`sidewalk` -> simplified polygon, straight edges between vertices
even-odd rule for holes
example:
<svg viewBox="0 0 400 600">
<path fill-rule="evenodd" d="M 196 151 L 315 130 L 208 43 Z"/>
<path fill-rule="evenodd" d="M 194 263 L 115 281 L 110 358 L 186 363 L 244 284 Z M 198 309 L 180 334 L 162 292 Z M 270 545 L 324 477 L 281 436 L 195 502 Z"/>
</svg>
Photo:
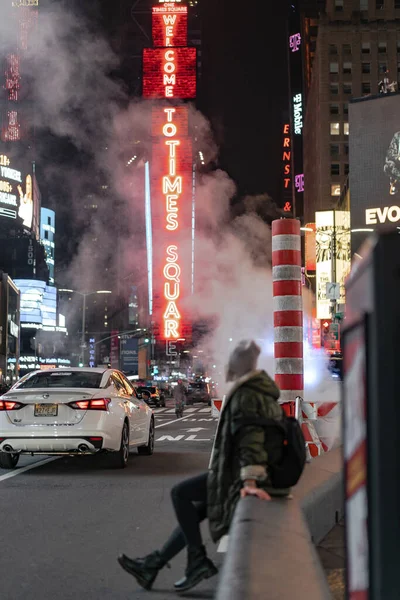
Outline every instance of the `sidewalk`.
<svg viewBox="0 0 400 600">
<path fill-rule="evenodd" d="M 332 594 L 333 600 L 345 600 L 345 534 L 344 521 L 342 520 L 327 536 L 319 545 L 317 549 L 321 562 L 326 573 Z"/>
</svg>

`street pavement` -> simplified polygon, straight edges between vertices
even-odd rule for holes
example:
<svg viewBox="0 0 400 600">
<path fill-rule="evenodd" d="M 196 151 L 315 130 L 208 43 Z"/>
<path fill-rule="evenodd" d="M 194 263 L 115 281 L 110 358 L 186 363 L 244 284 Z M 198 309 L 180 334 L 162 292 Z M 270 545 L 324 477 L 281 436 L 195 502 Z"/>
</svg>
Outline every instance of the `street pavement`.
<svg viewBox="0 0 400 600">
<path fill-rule="evenodd" d="M 344 519 L 336 525 L 336 526 L 319 545 L 317 549 L 322 565 L 326 573 L 333 600 L 345 600 L 345 534 Z"/>
<path fill-rule="evenodd" d="M 1 526 L 2 547 L 0 600 L 99 600 L 103 599 L 122 600 L 150 599 L 167 600 L 178 597 L 173 590 L 173 583 L 183 575 L 186 559 L 184 552 L 173 560 L 170 569 L 166 568 L 160 573 L 151 592 L 142 591 L 131 576 L 122 570 L 115 559 L 122 551 L 131 556 L 142 556 L 161 546 L 176 523 L 170 499 L 171 486 L 183 479 L 207 470 L 217 420 L 211 417 L 211 408 L 198 404 L 193 407 L 187 407 L 183 419 L 177 420 L 172 406 L 156 410 L 156 450 L 152 457 L 139 456 L 135 450 L 125 471 L 110 469 L 105 457 L 85 457 L 48 459 L 23 457 L 14 472 L 0 470 Z M 218 577 L 216 577 L 201 584 L 184 596 L 199 599 L 214 598 Z M 210 557 L 220 566 L 222 558 L 210 540 L 206 523 L 202 529 Z"/>
</svg>

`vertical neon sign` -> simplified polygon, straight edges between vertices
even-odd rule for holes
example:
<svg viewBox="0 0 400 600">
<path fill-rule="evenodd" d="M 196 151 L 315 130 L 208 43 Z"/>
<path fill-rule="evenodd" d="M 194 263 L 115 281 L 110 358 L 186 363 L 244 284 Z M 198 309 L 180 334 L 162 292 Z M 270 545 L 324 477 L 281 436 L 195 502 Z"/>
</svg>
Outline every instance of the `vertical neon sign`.
<svg viewBox="0 0 400 600">
<path fill-rule="evenodd" d="M 167 230 L 171 232 L 176 231 L 179 227 L 179 202 L 183 187 L 183 177 L 177 173 L 177 158 L 180 142 L 177 138 L 178 130 L 174 120 L 175 108 L 165 108 L 164 113 L 166 117 L 166 121 L 163 127 L 164 142 L 168 149 L 167 158 L 168 174 L 163 176 L 162 188 L 165 201 L 165 225 Z M 169 244 L 166 249 L 166 262 L 163 270 L 164 280 L 164 296 L 167 303 L 167 307 L 163 315 L 164 323 L 164 336 L 166 340 L 181 338 L 180 327 L 181 316 L 178 307 L 180 297 L 181 269 L 177 244 Z"/>
<path fill-rule="evenodd" d="M 289 67 L 290 102 L 291 124 L 291 148 L 292 170 L 292 208 L 293 215 L 299 218 L 303 218 L 304 208 L 304 179 L 303 156 L 303 111 L 304 105 L 303 82 L 303 54 L 302 50 L 303 42 L 301 31 L 302 20 L 301 19 L 300 0 L 292 0 L 290 4 L 290 10 L 288 20 L 288 46 L 287 44 Z"/>
<path fill-rule="evenodd" d="M 283 127 L 283 144 L 282 151 L 283 173 L 283 208 L 286 213 L 292 213 L 292 170 L 291 145 L 290 124 L 286 122 Z"/>
<path fill-rule="evenodd" d="M 153 8 L 153 48 L 143 49 L 143 97 L 161 99 L 152 109 L 152 157 L 150 164 L 151 205 L 147 202 L 147 229 L 152 231 L 152 240 L 158 240 L 152 246 L 152 278 L 152 307 L 155 339 L 166 341 L 166 355 L 169 355 L 177 340 L 190 338 L 191 332 L 184 319 L 184 300 L 192 288 L 192 265 L 187 255 L 192 244 L 193 168 L 192 145 L 188 133 L 189 112 L 182 100 L 194 98 L 196 94 L 196 49 L 187 46 L 187 7 L 170 2 L 161 3 Z M 152 227 L 148 221 L 148 214 L 151 214 Z"/>
</svg>

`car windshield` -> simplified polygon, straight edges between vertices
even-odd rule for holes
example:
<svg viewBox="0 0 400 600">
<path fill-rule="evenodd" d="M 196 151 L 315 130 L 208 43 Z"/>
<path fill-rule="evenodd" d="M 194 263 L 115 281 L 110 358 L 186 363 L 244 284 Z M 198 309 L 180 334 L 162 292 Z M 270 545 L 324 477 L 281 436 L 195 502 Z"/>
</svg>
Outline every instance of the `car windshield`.
<svg viewBox="0 0 400 600">
<path fill-rule="evenodd" d="M 17 385 L 15 389 L 46 388 L 100 388 L 102 377 L 102 373 L 65 371 L 53 371 L 51 372 L 47 372 L 37 373 L 33 375 Z"/>
</svg>

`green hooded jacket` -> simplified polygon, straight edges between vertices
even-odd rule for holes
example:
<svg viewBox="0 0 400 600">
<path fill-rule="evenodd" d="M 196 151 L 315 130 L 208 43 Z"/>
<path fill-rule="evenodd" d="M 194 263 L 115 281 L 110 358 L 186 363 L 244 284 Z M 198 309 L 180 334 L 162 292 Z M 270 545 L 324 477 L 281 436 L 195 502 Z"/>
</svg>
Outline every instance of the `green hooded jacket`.
<svg viewBox="0 0 400 600">
<path fill-rule="evenodd" d="M 267 440 L 268 454 L 265 446 L 265 428 L 255 426 L 245 426 L 238 430 L 238 424 L 243 418 L 260 419 L 272 418 L 282 420 L 282 409 L 277 401 L 281 392 L 265 371 L 252 371 L 237 381 L 225 400 L 219 422 L 210 463 L 208 479 L 208 516 L 211 535 L 215 543 L 228 532 L 230 523 L 245 479 L 256 479 L 259 486 L 273 495 L 287 495 L 291 490 L 279 490 L 272 488 L 267 471 L 268 455 L 279 457 L 282 451 L 282 442 L 280 438 Z"/>
</svg>

